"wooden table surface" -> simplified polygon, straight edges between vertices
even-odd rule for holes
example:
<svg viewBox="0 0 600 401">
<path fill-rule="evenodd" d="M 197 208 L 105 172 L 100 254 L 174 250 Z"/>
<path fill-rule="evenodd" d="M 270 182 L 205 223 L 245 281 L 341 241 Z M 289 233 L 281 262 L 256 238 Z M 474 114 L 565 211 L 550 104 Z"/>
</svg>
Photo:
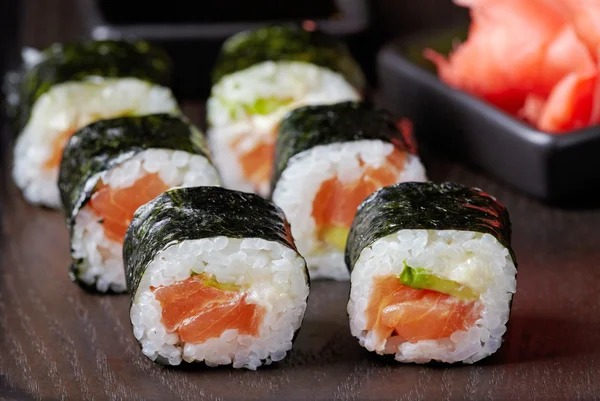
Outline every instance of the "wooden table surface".
<svg viewBox="0 0 600 401">
<path fill-rule="evenodd" d="M 227 368 L 209 368 L 198 365 L 167 368 L 154 364 L 142 355 L 130 329 L 127 296 L 90 296 L 69 280 L 67 274 L 69 259 L 67 232 L 60 212 L 36 208 L 26 203 L 10 180 L 7 159 L 3 162 L 1 195 L 2 223 L 0 285 L 0 399 L 17 400 L 159 400 L 182 399 L 233 400 L 250 399 L 273 400 L 392 400 L 600 400 L 600 209 L 556 209 L 539 203 L 482 174 L 432 155 L 424 155 L 430 176 L 434 181 L 450 180 L 479 187 L 494 195 L 509 208 L 513 223 L 513 244 L 519 263 L 518 288 L 504 345 L 495 355 L 475 365 L 404 365 L 380 359 L 361 348 L 349 332 L 345 308 L 349 290 L 348 283 L 322 281 L 313 283 L 304 323 L 291 354 L 281 362 L 254 372 Z M 66 0 L 30 0 L 26 21 L 33 24 L 26 29 L 25 43 L 39 46 L 72 37 L 74 23 L 60 11 Z M 195 113 L 194 105 L 186 108 Z"/>
</svg>

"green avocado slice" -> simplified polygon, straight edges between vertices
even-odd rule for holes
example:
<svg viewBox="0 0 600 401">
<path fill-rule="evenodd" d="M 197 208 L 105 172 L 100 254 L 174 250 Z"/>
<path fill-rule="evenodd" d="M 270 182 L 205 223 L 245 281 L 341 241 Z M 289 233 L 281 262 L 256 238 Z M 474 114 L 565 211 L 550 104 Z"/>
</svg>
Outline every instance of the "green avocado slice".
<svg viewBox="0 0 600 401">
<path fill-rule="evenodd" d="M 325 241 L 341 251 L 345 251 L 346 242 L 349 232 L 349 228 L 345 227 L 333 226 L 327 228 L 323 230 L 323 238 Z"/>
<path fill-rule="evenodd" d="M 266 115 L 270 114 L 274 112 L 278 109 L 287 105 L 288 105 L 294 101 L 294 98 L 287 98 L 269 97 L 267 98 L 259 98 L 252 104 L 247 104 L 243 105 L 244 109 L 250 114 L 255 114 Z"/>
<path fill-rule="evenodd" d="M 237 114 L 240 106 L 248 115 L 268 115 L 278 110 L 279 108 L 287 106 L 296 100 L 293 98 L 280 98 L 276 97 L 260 98 L 256 99 L 254 103 L 248 104 L 233 102 L 221 97 L 219 97 L 220 102 L 228 109 L 230 118 L 234 121 L 242 117 Z"/>
<path fill-rule="evenodd" d="M 439 277 L 422 268 L 413 268 L 409 266 L 404 262 L 405 268 L 399 277 L 401 284 L 414 288 L 431 290 L 450 295 L 464 301 L 473 301 L 478 299 L 480 295 L 470 288 L 462 284 L 455 281 Z"/>
<path fill-rule="evenodd" d="M 218 282 L 214 276 L 212 276 L 207 280 L 205 281 L 205 285 L 216 288 L 220 290 L 227 291 L 238 291 L 242 288 L 241 287 L 237 285 L 229 283 L 222 283 Z"/>
<path fill-rule="evenodd" d="M 209 278 L 205 273 L 197 273 L 192 271 L 190 276 L 200 276 L 204 279 L 204 283 L 206 286 L 216 288 L 220 290 L 227 291 L 238 291 L 242 288 L 238 285 L 227 283 L 222 283 L 218 282 L 212 274 Z"/>
</svg>

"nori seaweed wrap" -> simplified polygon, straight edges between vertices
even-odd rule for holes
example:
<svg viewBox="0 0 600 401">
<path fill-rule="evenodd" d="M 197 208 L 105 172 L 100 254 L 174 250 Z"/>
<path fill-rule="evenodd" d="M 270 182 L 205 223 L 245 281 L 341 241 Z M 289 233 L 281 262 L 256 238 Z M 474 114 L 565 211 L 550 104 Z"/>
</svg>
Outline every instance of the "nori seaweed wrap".
<svg viewBox="0 0 600 401">
<path fill-rule="evenodd" d="M 379 239 L 403 229 L 448 230 L 471 231 L 490 234 L 512 253 L 510 245 L 511 233 L 511 225 L 507 209 L 494 198 L 479 189 L 466 187 L 456 183 L 404 183 L 383 188 L 366 199 L 359 207 L 351 229 L 346 250 L 346 263 L 351 270 L 363 249 Z"/>
<path fill-rule="evenodd" d="M 164 113 L 179 114 L 176 100 L 168 87 L 172 71 L 170 59 L 163 50 L 144 41 L 120 41 L 108 40 L 65 43 L 57 43 L 31 57 L 35 60 L 24 67 L 17 82 L 13 85 L 8 97 L 13 105 L 16 130 L 19 134 L 15 148 L 14 180 L 23 191 L 28 201 L 52 207 L 59 207 L 58 192 L 55 183 L 64 145 L 72 133 L 92 122 L 108 118 Z"/>
<path fill-rule="evenodd" d="M 298 254 L 283 212 L 273 204 L 256 195 L 214 187 L 198 187 L 170 190 L 138 209 L 125 237 L 123 254 L 128 288 L 131 293 L 130 315 L 134 333 L 147 357 L 160 363 L 176 365 L 182 362 L 204 361 L 209 366 L 225 364 L 252 369 L 282 359 L 290 349 L 295 335 L 300 326 L 306 306 L 309 282 L 304 259 Z"/>
<path fill-rule="evenodd" d="M 278 26 L 271 25 L 233 35 L 224 43 L 214 68 L 212 90 L 207 105 L 207 114 L 209 126 L 209 137 L 217 165 L 224 173 L 223 179 L 226 186 L 235 189 L 258 193 L 264 196 L 269 196 L 272 161 L 277 127 L 283 115 L 296 108 L 307 105 L 329 104 L 352 100 L 359 100 L 365 83 L 363 74 L 358 64 L 339 40 L 318 31 L 310 32 L 294 25 Z"/>
<path fill-rule="evenodd" d="M 72 259 L 71 277 L 83 286 L 95 287 L 102 293 L 110 289 L 119 292 L 125 290 L 125 280 L 121 258 L 123 237 L 136 209 L 171 187 L 206 185 L 219 185 L 218 175 L 210 160 L 205 138 L 199 130 L 181 118 L 164 113 L 139 117 L 124 117 L 96 122 L 81 129 L 71 137 L 65 148 L 60 170 L 59 187 L 70 235 Z"/>
<path fill-rule="evenodd" d="M 306 258 L 313 278 L 321 277 L 339 279 L 348 279 L 348 271 L 344 262 L 344 252 L 345 244 L 355 211 L 364 198 L 380 187 L 404 181 L 426 181 L 426 174 L 418 156 L 410 149 L 402 132 L 398 129 L 392 116 L 386 111 L 366 102 L 345 102 L 337 104 L 301 107 L 287 114 L 280 124 L 276 147 L 272 182 L 274 202 L 283 209 L 289 220 L 300 251 Z"/>
<path fill-rule="evenodd" d="M 52 44 L 38 55 L 38 62 L 23 71 L 21 79 L 17 88 L 19 100 L 18 127 L 22 130 L 29 119 L 32 107 L 38 99 L 55 85 L 71 81 L 83 81 L 88 80 L 92 77 L 105 78 L 135 78 L 158 85 L 169 87 L 172 79 L 172 63 L 170 58 L 164 50 L 145 41 L 126 41 L 105 40 L 101 41 L 88 41 Z"/>
<path fill-rule="evenodd" d="M 255 30 L 246 31 L 236 34 L 225 42 L 214 66 L 212 78 L 214 84 L 227 75 L 266 61 L 296 61 L 308 63 L 327 68 L 340 73 L 358 90 L 362 90 L 365 85 L 365 79 L 360 67 L 353 58 L 345 45 L 337 39 L 320 31 L 307 31 L 296 25 L 268 25 Z"/>
<path fill-rule="evenodd" d="M 516 260 L 510 246 L 511 224 L 507 210 L 496 199 L 480 190 L 452 183 L 418 183 L 408 182 L 382 188 L 367 198 L 358 208 L 348 239 L 346 250 L 346 260 L 351 272 L 351 291 L 348 309 L 352 334 L 369 350 L 382 354 L 394 354 L 397 361 L 421 363 L 431 361 L 473 363 L 493 353 L 500 347 L 510 312 L 511 301 L 516 289 Z"/>
</svg>

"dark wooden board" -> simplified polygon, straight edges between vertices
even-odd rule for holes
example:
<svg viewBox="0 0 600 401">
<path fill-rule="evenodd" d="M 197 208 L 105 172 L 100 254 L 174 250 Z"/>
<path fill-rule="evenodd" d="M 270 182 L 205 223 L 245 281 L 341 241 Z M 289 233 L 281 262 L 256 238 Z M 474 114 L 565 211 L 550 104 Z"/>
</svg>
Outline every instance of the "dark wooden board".
<svg viewBox="0 0 600 401">
<path fill-rule="evenodd" d="M 474 366 L 404 365 L 383 361 L 363 350 L 349 334 L 345 309 L 349 284 L 324 281 L 314 283 L 305 321 L 291 355 L 276 365 L 253 372 L 226 368 L 212 369 L 200 366 L 165 368 L 154 364 L 142 356 L 132 335 L 127 315 L 128 301 L 125 296 L 96 296 L 83 292 L 67 278 L 68 252 L 67 234 L 61 213 L 32 207 L 24 201 L 12 183 L 8 182 L 2 196 L 3 215 L 2 272 L 0 280 L 0 390 L 7 399 L 139 399 L 150 400 L 173 399 L 324 399 L 489 400 L 503 399 L 542 400 L 597 399 L 600 391 L 600 210 L 572 211 L 552 209 L 526 198 L 487 178 L 454 165 L 429 158 L 430 173 L 435 180 L 452 180 L 480 187 L 495 195 L 509 207 L 514 225 L 514 248 L 519 260 L 518 290 L 505 343 L 497 354 Z"/>
<path fill-rule="evenodd" d="M 9 180 L 8 160 L 4 159 L 0 192 L 2 219 L 0 286 L 0 400 L 159 400 L 182 399 L 233 400 L 250 399 L 273 400 L 392 400 L 600 400 L 600 209 L 558 209 L 545 206 L 518 193 L 490 178 L 435 156 L 425 155 L 425 162 L 434 181 L 451 180 L 480 187 L 494 195 L 509 208 L 513 222 L 515 251 L 519 261 L 518 290 L 505 343 L 497 354 L 473 366 L 404 365 L 382 360 L 362 349 L 350 334 L 345 310 L 349 284 L 325 281 L 313 283 L 306 319 L 292 353 L 282 362 L 255 372 L 198 366 L 167 368 L 153 364 L 141 354 L 131 332 L 127 314 L 128 300 L 126 296 L 95 296 L 84 292 L 67 278 L 67 267 L 69 262 L 67 233 L 61 213 L 29 206 Z M 69 0 L 28 0 L 26 44 L 43 45 L 73 33 L 73 16 L 59 12 Z M 197 119 L 199 105 L 190 104 L 184 109 Z"/>
</svg>

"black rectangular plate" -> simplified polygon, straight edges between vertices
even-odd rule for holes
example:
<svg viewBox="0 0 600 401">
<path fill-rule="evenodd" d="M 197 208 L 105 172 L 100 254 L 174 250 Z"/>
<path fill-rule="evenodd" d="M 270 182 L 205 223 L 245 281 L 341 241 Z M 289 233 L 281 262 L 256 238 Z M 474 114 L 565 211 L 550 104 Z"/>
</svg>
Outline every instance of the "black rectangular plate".
<svg viewBox="0 0 600 401">
<path fill-rule="evenodd" d="M 209 23 L 217 21 L 226 22 L 237 22 L 260 21 L 282 19 L 328 19 L 340 11 L 333 0 L 260 0 L 256 1 L 240 0 L 225 0 L 213 1 L 201 8 L 197 2 L 188 0 L 170 0 L 167 7 L 163 2 L 109 0 L 93 0 L 96 4 L 105 21 L 110 24 L 166 24 L 189 23 Z"/>
<path fill-rule="evenodd" d="M 386 107 L 413 120 L 416 137 L 427 146 L 443 151 L 446 156 L 471 163 L 524 192 L 547 202 L 561 204 L 571 204 L 579 201 L 584 197 L 600 193 L 600 125 L 564 134 L 547 134 L 529 126 L 489 104 L 461 91 L 449 87 L 437 78 L 434 65 L 422 57 L 422 50 L 429 47 L 446 54 L 452 48 L 452 38 L 460 39 L 466 37 L 466 28 L 459 27 L 397 39 L 384 46 L 378 55 L 377 66 L 382 99 Z"/>
</svg>

